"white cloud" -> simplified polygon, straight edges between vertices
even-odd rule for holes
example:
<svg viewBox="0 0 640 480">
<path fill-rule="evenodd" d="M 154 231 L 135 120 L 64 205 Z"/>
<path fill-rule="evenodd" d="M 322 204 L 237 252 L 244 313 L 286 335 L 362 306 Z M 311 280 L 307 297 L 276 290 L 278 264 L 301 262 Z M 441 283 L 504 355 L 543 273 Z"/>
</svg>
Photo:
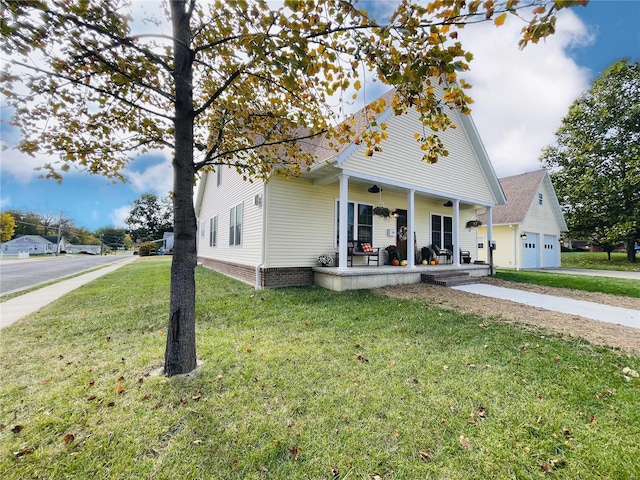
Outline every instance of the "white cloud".
<svg viewBox="0 0 640 480">
<path fill-rule="evenodd" d="M 491 24 L 469 26 L 459 33 L 459 37 L 465 47 L 473 53 L 474 59 L 471 63 L 471 71 L 461 75 L 474 86 L 469 92 L 475 101 L 472 107 L 472 115 L 499 178 L 541 168 L 538 159 L 542 149 L 555 141 L 555 133 L 571 104 L 589 85 L 589 71 L 578 66 L 569 56 L 570 48 L 587 44 L 592 40 L 585 26 L 572 11 L 562 11 L 558 16 L 556 34 L 537 44 L 530 44 L 523 50 L 519 50 L 518 41 L 522 24 L 512 17 L 500 29 Z"/>
<path fill-rule="evenodd" d="M 112 211 L 109 215 L 111 221 L 111 225 L 116 228 L 125 228 L 126 226 L 125 220 L 129 214 L 131 207 L 130 205 L 125 205 L 127 206 L 120 207 Z"/>
<path fill-rule="evenodd" d="M 127 181 L 138 191 L 142 193 L 149 192 L 155 193 L 162 197 L 166 197 L 173 188 L 173 171 L 170 159 L 167 154 L 164 154 L 162 162 L 152 164 L 140 170 L 133 170 L 136 166 L 134 162 L 126 172 Z"/>
</svg>

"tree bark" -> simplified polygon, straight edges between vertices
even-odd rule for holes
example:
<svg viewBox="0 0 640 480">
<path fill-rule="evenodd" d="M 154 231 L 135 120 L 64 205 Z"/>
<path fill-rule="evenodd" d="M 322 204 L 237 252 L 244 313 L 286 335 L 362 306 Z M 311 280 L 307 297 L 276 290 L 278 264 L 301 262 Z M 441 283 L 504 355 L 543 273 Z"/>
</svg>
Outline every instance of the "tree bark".
<svg viewBox="0 0 640 480">
<path fill-rule="evenodd" d="M 637 262 L 635 250 L 635 239 L 628 239 L 626 243 L 627 259 L 627 261 L 631 263 L 635 263 Z"/>
<path fill-rule="evenodd" d="M 174 218 L 174 248 L 171 271 L 169 325 L 168 323 L 164 371 L 166 375 L 171 376 L 190 372 L 196 368 L 195 302 L 196 230 L 196 221 L 193 201 L 194 159 L 193 147 L 194 139 L 194 114 L 192 84 L 192 75 L 193 53 L 190 48 L 191 43 L 190 14 L 187 10 L 187 2 L 183 0 L 172 0 L 170 3 L 174 38 L 175 126 L 175 152 L 173 160 L 174 184 L 173 200 Z"/>
</svg>

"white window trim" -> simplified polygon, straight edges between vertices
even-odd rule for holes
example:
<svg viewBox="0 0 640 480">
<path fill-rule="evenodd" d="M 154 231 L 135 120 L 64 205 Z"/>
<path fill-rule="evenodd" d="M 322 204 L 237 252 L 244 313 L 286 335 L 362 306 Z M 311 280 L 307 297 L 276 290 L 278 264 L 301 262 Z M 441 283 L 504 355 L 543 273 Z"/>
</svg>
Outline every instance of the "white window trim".
<svg viewBox="0 0 640 480">
<path fill-rule="evenodd" d="M 230 218 L 229 235 L 229 246 L 242 246 L 243 228 L 243 222 L 244 212 L 243 201 L 230 209 L 229 218 Z M 239 226 L 240 228 L 240 238 L 236 241 L 238 235 L 237 235 L 236 231 Z M 238 224 L 238 218 L 237 209 L 240 208 L 240 221 Z M 233 211 L 233 215 L 235 219 L 232 226 L 231 213 Z M 233 230 L 233 240 L 231 237 L 232 228 Z"/>
<path fill-rule="evenodd" d="M 216 247 L 217 245 L 218 233 L 219 229 L 218 224 L 218 216 L 216 215 L 210 218 L 209 246 L 212 247 Z"/>
<path fill-rule="evenodd" d="M 373 210 L 374 205 L 370 203 L 364 202 L 358 202 L 349 200 L 347 205 L 353 204 L 354 208 L 354 241 L 357 241 L 358 229 L 357 208 L 359 205 L 370 206 Z M 334 248 L 338 248 L 338 227 L 339 205 L 340 199 L 336 198 L 335 201 L 334 228 Z M 371 227 L 372 231 L 372 237 L 371 244 L 374 245 L 375 237 L 375 232 L 373 214 Z"/>
</svg>

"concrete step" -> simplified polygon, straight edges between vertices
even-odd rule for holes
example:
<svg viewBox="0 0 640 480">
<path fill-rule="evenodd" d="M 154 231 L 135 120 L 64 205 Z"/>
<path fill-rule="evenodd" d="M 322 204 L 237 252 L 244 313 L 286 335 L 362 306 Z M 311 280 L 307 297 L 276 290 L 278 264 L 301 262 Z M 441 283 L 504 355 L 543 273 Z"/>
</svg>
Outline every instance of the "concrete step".
<svg viewBox="0 0 640 480">
<path fill-rule="evenodd" d="M 477 279 L 467 276 L 461 276 L 457 277 L 451 277 L 444 279 L 435 280 L 434 284 L 449 287 L 477 283 Z"/>
<path fill-rule="evenodd" d="M 422 282 L 443 286 L 455 286 L 476 283 L 476 279 L 469 276 L 468 272 L 446 271 L 442 272 L 432 273 L 426 274 L 422 274 L 421 277 Z"/>
</svg>

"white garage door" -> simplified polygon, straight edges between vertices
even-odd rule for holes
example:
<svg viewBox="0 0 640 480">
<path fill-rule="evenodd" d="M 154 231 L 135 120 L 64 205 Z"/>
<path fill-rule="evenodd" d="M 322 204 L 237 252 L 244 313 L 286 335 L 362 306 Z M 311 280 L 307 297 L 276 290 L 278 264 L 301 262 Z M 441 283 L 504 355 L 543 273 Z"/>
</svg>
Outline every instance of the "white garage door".
<svg viewBox="0 0 640 480">
<path fill-rule="evenodd" d="M 543 249 L 544 247 L 543 260 L 543 267 L 559 267 L 558 243 L 557 236 L 544 235 L 544 242 Z"/>
<path fill-rule="evenodd" d="M 539 238 L 538 234 L 526 232 L 526 239 L 523 243 L 523 268 L 539 268 L 539 257 L 540 259 L 539 250 Z"/>
</svg>

